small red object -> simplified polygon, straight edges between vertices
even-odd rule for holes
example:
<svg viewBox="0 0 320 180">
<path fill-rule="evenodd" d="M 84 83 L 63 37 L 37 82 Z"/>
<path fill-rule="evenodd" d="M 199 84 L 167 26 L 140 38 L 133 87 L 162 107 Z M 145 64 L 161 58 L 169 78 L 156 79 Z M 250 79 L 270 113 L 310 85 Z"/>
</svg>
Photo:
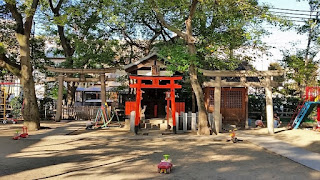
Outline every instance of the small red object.
<svg viewBox="0 0 320 180">
<path fill-rule="evenodd" d="M 20 138 L 20 136 L 15 136 L 14 135 L 13 140 L 19 140 Z"/>
<path fill-rule="evenodd" d="M 172 166 L 173 166 L 171 162 L 167 162 L 163 161 L 159 163 L 158 166 L 158 172 L 161 173 L 165 173 L 169 174 L 171 171 Z"/>
<path fill-rule="evenodd" d="M 28 137 L 27 128 L 28 127 L 24 126 L 22 127 L 23 133 L 19 135 L 21 136 L 19 137 L 26 138 Z"/>
<path fill-rule="evenodd" d="M 19 130 L 18 132 L 17 130 L 12 139 L 15 140 L 19 140 L 20 138 Z"/>
</svg>

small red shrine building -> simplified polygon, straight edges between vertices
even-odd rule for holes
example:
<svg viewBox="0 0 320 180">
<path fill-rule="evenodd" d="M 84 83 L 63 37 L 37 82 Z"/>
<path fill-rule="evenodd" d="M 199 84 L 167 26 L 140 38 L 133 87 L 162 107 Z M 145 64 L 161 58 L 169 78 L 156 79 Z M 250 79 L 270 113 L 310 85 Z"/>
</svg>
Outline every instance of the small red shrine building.
<svg viewBox="0 0 320 180">
<path fill-rule="evenodd" d="M 125 71 L 129 74 L 129 82 L 131 90 L 130 89 L 131 94 L 135 96 L 131 100 L 127 100 L 125 104 L 125 114 L 129 116 L 131 111 L 139 111 L 139 106 L 142 107 L 147 106 L 145 113 L 145 118 L 152 118 L 156 117 L 165 118 L 166 114 L 166 105 L 167 107 L 166 94 L 169 91 L 175 93 L 175 89 L 182 87 L 176 81 L 182 79 L 181 74 L 177 73 L 174 74 L 166 69 L 166 66 L 163 59 L 160 59 L 157 53 L 153 52 L 147 56 L 124 67 Z M 247 118 L 248 110 L 248 92 L 247 88 L 241 87 L 233 88 L 223 87 L 221 94 L 221 113 L 223 117 L 223 124 L 234 124 L 244 126 Z M 214 87 L 204 86 L 205 100 L 205 104 L 209 113 L 214 112 Z M 185 112 L 185 106 L 184 102 L 176 102 L 174 96 L 171 96 L 171 106 L 172 112 Z M 138 115 L 136 121 L 136 127 L 139 122 Z"/>
<path fill-rule="evenodd" d="M 140 115 L 141 107 L 146 107 L 145 112 L 145 118 L 151 118 L 160 117 L 165 118 L 170 106 L 171 110 L 171 115 L 173 124 L 173 128 L 174 134 L 176 130 L 175 112 L 185 112 L 185 107 L 184 102 L 176 103 L 176 89 L 180 89 L 182 86 L 176 81 L 182 80 L 182 76 L 177 75 L 179 74 L 174 74 L 167 70 L 163 60 L 159 59 L 157 53 L 154 52 L 139 60 L 124 67 L 125 71 L 129 74 L 129 87 L 136 92 L 131 94 L 135 94 L 135 100 L 126 101 L 125 108 L 125 112 L 127 116 L 131 111 L 140 112 L 135 114 L 135 132 L 137 133 L 140 120 Z"/>
</svg>

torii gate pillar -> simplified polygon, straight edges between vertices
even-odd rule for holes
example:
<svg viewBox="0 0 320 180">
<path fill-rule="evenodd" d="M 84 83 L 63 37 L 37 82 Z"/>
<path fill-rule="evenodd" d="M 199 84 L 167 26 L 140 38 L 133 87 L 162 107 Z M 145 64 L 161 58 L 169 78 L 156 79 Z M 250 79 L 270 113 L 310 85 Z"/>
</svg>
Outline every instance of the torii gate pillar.
<svg viewBox="0 0 320 180">
<path fill-rule="evenodd" d="M 266 79 L 265 96 L 266 94 L 266 111 L 267 121 L 268 133 L 270 134 L 274 134 L 274 128 L 273 111 L 273 106 L 272 95 L 271 78 L 270 76 L 267 76 Z"/>
<path fill-rule="evenodd" d="M 101 88 L 101 105 L 104 105 L 106 101 L 106 92 L 105 79 L 105 75 L 103 72 L 101 75 L 100 73 Z"/>
<path fill-rule="evenodd" d="M 55 117 L 55 121 L 57 122 L 61 121 L 62 112 L 62 108 L 63 92 L 63 87 L 64 77 L 63 75 L 59 75 L 58 78 L 58 82 L 59 84 L 58 89 L 58 93 L 57 108 Z"/>
<path fill-rule="evenodd" d="M 176 110 L 175 95 L 174 80 L 170 80 L 170 86 L 171 84 L 170 92 L 171 100 L 172 114 L 173 128 L 173 132 L 175 135 L 177 131 L 176 126 L 176 121 L 175 117 L 176 119 L 175 114 Z"/>
<path fill-rule="evenodd" d="M 139 133 L 138 132 L 140 120 L 140 113 L 141 97 L 141 79 L 137 79 L 136 97 L 135 114 L 135 134 Z"/>
</svg>

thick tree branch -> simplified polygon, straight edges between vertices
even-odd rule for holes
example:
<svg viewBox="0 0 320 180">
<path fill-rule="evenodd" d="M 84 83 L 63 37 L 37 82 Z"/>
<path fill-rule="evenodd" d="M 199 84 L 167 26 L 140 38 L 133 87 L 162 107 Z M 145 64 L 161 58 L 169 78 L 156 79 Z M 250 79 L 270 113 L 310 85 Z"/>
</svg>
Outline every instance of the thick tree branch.
<svg viewBox="0 0 320 180">
<path fill-rule="evenodd" d="M 190 12 L 187 20 L 186 21 L 186 33 L 188 38 L 187 39 L 188 43 L 194 43 L 195 39 L 194 41 L 194 38 L 192 38 L 192 20 L 194 16 L 196 9 L 198 1 L 199 0 L 193 0 L 190 8 Z"/>
<path fill-rule="evenodd" d="M 153 36 L 147 43 L 145 49 L 145 53 L 146 55 L 150 53 L 148 52 L 150 52 L 152 43 L 154 42 L 157 37 L 161 35 L 161 30 L 160 32 L 156 32 Z"/>
<path fill-rule="evenodd" d="M 145 19 L 142 19 L 143 24 L 147 26 L 148 28 L 156 33 L 160 31 L 154 28 L 147 22 L 146 21 Z"/>
<path fill-rule="evenodd" d="M 25 31 L 25 35 L 27 35 L 29 37 L 31 33 L 32 26 L 34 14 L 35 14 L 39 1 L 40 0 L 33 0 L 31 7 L 29 10 L 29 13 L 26 13 L 27 15 L 25 22 L 25 27 L 24 25 Z"/>
<path fill-rule="evenodd" d="M 59 0 L 59 1 L 56 7 L 53 6 L 53 4 L 52 0 L 48 0 L 49 2 L 50 7 L 52 11 L 56 17 L 61 15 L 59 13 L 61 7 L 63 3 L 63 0 Z"/>
<path fill-rule="evenodd" d="M 184 39 L 186 38 L 186 34 L 184 33 L 180 30 L 170 25 L 165 21 L 164 17 L 161 13 L 155 1 L 151 1 L 153 2 L 153 9 L 155 12 L 158 19 L 162 25 L 171 31 L 175 33 L 180 37 Z"/>
<path fill-rule="evenodd" d="M 57 5 L 55 9 L 61 10 L 60 9 L 63 3 L 63 0 L 60 0 Z"/>
<path fill-rule="evenodd" d="M 150 45 L 148 45 L 149 47 L 160 34 L 161 36 L 161 33 L 160 32 L 156 32 L 154 36 L 150 39 L 148 43 Z"/>
<path fill-rule="evenodd" d="M 156 18 L 157 23 L 158 25 L 159 23 L 160 29 L 161 30 L 159 30 L 161 34 L 161 35 L 166 43 L 167 39 L 166 41 L 166 36 L 173 42 L 174 42 L 170 35 L 167 33 L 164 27 L 159 20 L 159 19 Z M 156 14 L 154 14 L 155 16 L 156 17 Z"/>
<path fill-rule="evenodd" d="M 75 49 L 71 47 L 71 43 L 69 39 L 67 38 L 66 37 L 64 31 L 64 26 L 58 25 L 57 24 L 58 30 L 58 32 L 62 47 L 64 51 L 65 57 L 68 58 L 72 57 L 74 53 Z M 50 7 L 52 11 L 53 12 L 55 17 L 59 17 L 60 15 L 60 9 L 62 6 L 63 0 L 59 0 L 59 1 L 56 7 L 53 6 L 53 4 L 52 0 L 48 0 L 49 2 Z"/>
<path fill-rule="evenodd" d="M 0 67 L 8 70 L 16 76 L 20 78 L 21 77 L 20 70 L 21 70 L 21 66 L 12 62 L 6 57 L 4 53 L 1 53 L 0 56 Z"/>
<path fill-rule="evenodd" d="M 53 5 L 52 0 L 48 0 L 49 4 L 50 7 L 53 12 L 54 10 L 55 9 Z"/>
<path fill-rule="evenodd" d="M 58 31 L 62 47 L 63 47 L 65 54 L 65 55 L 67 58 L 72 57 L 73 54 L 75 50 L 71 46 L 70 40 L 65 37 L 64 31 L 64 27 L 59 25 L 58 26 Z"/>
<path fill-rule="evenodd" d="M 161 29 L 161 33 L 164 39 L 165 39 L 165 34 L 171 41 L 172 42 L 174 43 L 174 39 L 168 34 L 161 23 L 159 22 Z"/>
<path fill-rule="evenodd" d="M 167 40 L 163 32 L 161 32 L 161 36 L 162 36 L 164 42 L 167 42 Z"/>
<path fill-rule="evenodd" d="M 16 32 L 20 34 L 24 34 L 25 33 L 24 31 L 23 20 L 22 16 L 20 12 L 18 12 L 18 10 L 16 6 L 16 1 L 11 2 L 7 1 L 6 0 L 6 5 L 10 11 L 16 22 Z"/>
<path fill-rule="evenodd" d="M 188 20 L 192 20 L 194 16 L 196 9 L 198 1 L 199 0 L 193 0 L 191 5 L 189 14 L 188 19 Z"/>
<path fill-rule="evenodd" d="M 132 40 L 132 39 L 127 33 L 123 27 L 121 30 L 121 31 L 123 35 L 127 38 L 126 40 L 132 47 L 132 45 L 137 47 L 143 50 L 145 50 L 145 47 L 144 47 L 137 43 Z"/>
</svg>

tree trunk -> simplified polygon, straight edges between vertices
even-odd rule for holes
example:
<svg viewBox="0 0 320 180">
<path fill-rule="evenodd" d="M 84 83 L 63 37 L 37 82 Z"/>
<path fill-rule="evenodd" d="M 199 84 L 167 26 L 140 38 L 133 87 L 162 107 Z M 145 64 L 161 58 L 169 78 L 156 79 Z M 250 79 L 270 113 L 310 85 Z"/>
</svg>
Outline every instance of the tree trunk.
<svg viewBox="0 0 320 180">
<path fill-rule="evenodd" d="M 75 101 L 75 94 L 77 87 L 75 82 L 68 82 L 67 85 L 67 105 L 70 106 L 74 105 Z"/>
<path fill-rule="evenodd" d="M 196 104 L 195 95 L 193 91 L 191 92 L 192 94 L 191 98 L 192 96 L 192 113 L 195 113 L 196 111 Z"/>
<path fill-rule="evenodd" d="M 195 95 L 198 107 L 199 117 L 198 126 L 198 130 L 197 134 L 200 135 L 210 135 L 209 125 L 208 120 L 208 115 L 205 107 L 204 96 L 202 88 L 198 80 L 197 75 L 197 70 L 194 64 L 192 62 L 189 68 L 190 78 L 190 82 Z M 194 43 L 190 43 L 189 39 L 188 47 L 190 55 L 195 55 L 196 53 L 196 48 Z"/>
<path fill-rule="evenodd" d="M 198 81 L 197 76 L 197 71 L 194 65 L 191 65 L 189 69 L 190 77 L 191 84 L 196 97 L 196 101 L 197 101 L 199 115 L 198 130 L 197 134 L 200 135 L 210 135 L 210 131 L 208 127 L 208 117 L 207 112 L 205 107 L 204 96 L 203 91 Z"/>
<path fill-rule="evenodd" d="M 204 100 L 204 95 L 200 84 L 199 83 L 197 76 L 197 70 L 194 64 L 194 60 L 191 60 L 190 66 L 189 69 L 191 85 L 195 94 L 197 102 L 199 114 L 198 133 L 198 135 L 208 135 L 210 134 L 207 111 L 206 110 Z M 198 4 L 198 0 L 192 0 L 192 3 L 191 3 L 189 16 L 185 22 L 186 26 L 186 31 L 185 33 L 174 27 L 169 25 L 165 20 L 163 16 L 160 12 L 155 2 L 153 3 L 154 7 L 153 8 L 156 13 L 157 17 L 162 25 L 171 31 L 175 33 L 180 37 L 183 38 L 188 45 L 189 54 L 192 56 L 196 56 L 196 48 L 195 46 L 196 40 L 193 36 L 192 31 L 192 20 L 195 14 L 197 5 Z"/>
<path fill-rule="evenodd" d="M 198 80 L 197 75 L 197 70 L 194 64 L 194 60 L 191 60 L 190 67 L 189 66 L 190 79 L 191 85 L 195 94 L 197 102 L 199 115 L 198 130 L 197 134 L 200 135 L 210 135 L 209 124 L 208 119 L 208 115 L 205 107 L 204 96 L 202 88 Z M 192 29 L 192 20 L 195 13 L 198 2 L 197 0 L 193 0 L 190 9 L 190 13 L 188 18 L 185 22 L 186 26 L 186 33 L 184 38 L 188 45 L 188 49 L 191 56 L 196 56 L 196 45 L 195 47 L 196 40 L 193 36 Z"/>
<path fill-rule="evenodd" d="M 20 80 L 23 90 L 23 100 L 24 98 L 23 109 L 22 113 L 24 120 L 24 125 L 30 130 L 35 130 L 40 129 L 40 120 L 38 107 L 35 92 L 35 87 L 32 73 L 33 69 L 31 63 L 29 42 L 29 38 L 25 35 L 20 34 L 16 33 L 16 36 L 20 46 L 20 53 L 21 59 L 20 57 L 21 69 L 21 76 Z"/>
</svg>

